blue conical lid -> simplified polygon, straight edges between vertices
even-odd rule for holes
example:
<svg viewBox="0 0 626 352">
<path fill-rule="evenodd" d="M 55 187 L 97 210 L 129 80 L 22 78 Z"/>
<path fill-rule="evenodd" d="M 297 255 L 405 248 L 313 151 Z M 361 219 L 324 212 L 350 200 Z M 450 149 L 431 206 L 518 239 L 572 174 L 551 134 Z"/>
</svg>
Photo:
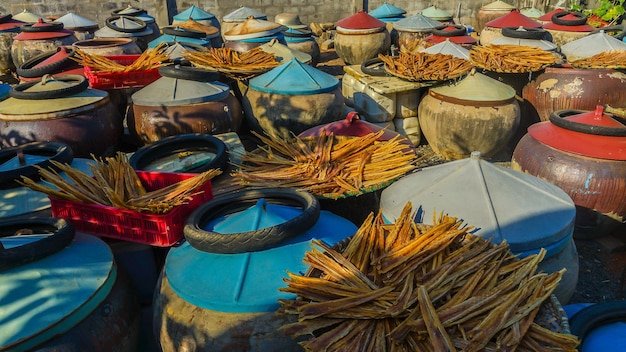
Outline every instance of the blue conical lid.
<svg viewBox="0 0 626 352">
<path fill-rule="evenodd" d="M 438 21 L 425 16 L 421 14 L 417 14 L 394 22 L 393 27 L 397 30 L 408 32 L 429 32 L 433 29 L 442 25 L 442 23 Z"/>
<path fill-rule="evenodd" d="M 406 11 L 395 6 L 385 2 L 377 8 L 369 12 L 370 15 L 374 17 L 382 20 L 384 18 L 393 18 L 402 17 L 406 12 Z"/>
<path fill-rule="evenodd" d="M 149 48 L 156 48 L 159 44 L 164 43 L 176 43 L 178 42 L 191 44 L 204 47 L 210 47 L 211 42 L 208 40 L 200 38 L 193 38 L 189 37 L 172 35 L 168 34 L 162 34 L 162 35 L 149 42 L 148 45 Z"/>
<path fill-rule="evenodd" d="M 216 17 L 214 15 L 205 11 L 195 5 L 191 5 L 189 8 L 177 14 L 178 15 L 173 16 L 173 20 L 181 21 L 185 21 L 191 18 L 196 21 L 205 20 L 210 20 Z"/>
<path fill-rule="evenodd" d="M 247 19 L 251 17 L 255 19 L 263 20 L 267 20 L 267 16 L 263 13 L 257 10 L 246 7 L 241 7 L 226 15 L 223 18 L 223 22 L 243 22 Z"/>
<path fill-rule="evenodd" d="M 0 101 L 1 101 L 5 99 L 9 96 L 9 91 L 11 87 L 9 84 L 0 83 Z"/>
<path fill-rule="evenodd" d="M 294 299 L 295 295 L 278 290 L 286 285 L 283 279 L 288 272 L 303 274 L 309 267 L 303 263 L 304 254 L 311 249 L 311 240 L 318 239 L 331 246 L 354 234 L 357 228 L 353 223 L 328 211 L 321 211 L 319 219 L 312 227 L 283 244 L 264 250 L 232 254 L 218 254 L 199 251 L 186 242 L 180 246 L 171 249 L 165 261 L 165 273 L 174 292 L 186 301 L 201 308 L 224 312 L 274 312 L 279 306 L 278 299 Z M 284 205 L 270 204 L 261 198 L 256 205 L 238 212 L 214 220 L 206 226 L 206 230 L 226 234 L 232 234 L 257 230 L 283 223 L 303 213 L 301 208 Z"/>
<path fill-rule="evenodd" d="M 290 61 L 275 68 L 268 72 L 254 78 L 249 81 L 249 86 L 254 89 L 262 92 L 289 95 L 307 95 L 323 93 L 331 91 L 337 88 L 340 83 L 338 79 L 331 75 L 309 65 L 302 63 L 294 58 Z"/>
</svg>

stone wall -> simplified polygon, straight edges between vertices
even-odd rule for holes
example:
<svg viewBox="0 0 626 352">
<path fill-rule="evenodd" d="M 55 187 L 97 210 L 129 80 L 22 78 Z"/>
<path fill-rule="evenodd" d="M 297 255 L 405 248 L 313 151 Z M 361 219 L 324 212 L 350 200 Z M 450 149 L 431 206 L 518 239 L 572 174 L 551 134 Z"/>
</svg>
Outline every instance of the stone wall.
<svg viewBox="0 0 626 352">
<path fill-rule="evenodd" d="M 334 22 L 350 15 L 361 9 L 372 10 L 383 4 L 385 1 L 407 11 L 407 15 L 412 15 L 431 5 L 435 5 L 455 15 L 460 4 L 461 23 L 475 25 L 475 18 L 478 11 L 483 5 L 493 2 L 492 0 L 465 0 L 461 1 L 427 0 L 397 0 L 393 1 L 385 0 L 110 0 L 3 0 L 0 4 L 0 14 L 17 14 L 25 10 L 44 16 L 60 16 L 70 12 L 74 13 L 95 21 L 103 25 L 106 18 L 110 16 L 112 10 L 124 8 L 129 5 L 146 9 L 150 15 L 156 18 L 157 25 L 164 26 L 169 24 L 173 15 L 183 11 L 193 4 L 213 14 L 219 19 L 242 6 L 258 10 L 266 14 L 269 20 L 273 20 L 275 15 L 282 12 L 297 12 L 304 23 L 317 22 Z M 558 0 L 503 0 L 518 7 L 533 6 L 549 10 L 558 4 L 568 5 L 570 1 Z M 593 5 L 593 0 L 588 2 Z"/>
</svg>

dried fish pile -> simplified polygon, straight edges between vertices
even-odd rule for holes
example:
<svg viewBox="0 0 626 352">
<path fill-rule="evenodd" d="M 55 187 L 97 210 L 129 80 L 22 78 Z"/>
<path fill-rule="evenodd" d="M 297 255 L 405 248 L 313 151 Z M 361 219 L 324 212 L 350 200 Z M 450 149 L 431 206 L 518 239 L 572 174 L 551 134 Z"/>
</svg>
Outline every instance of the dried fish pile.
<svg viewBox="0 0 626 352">
<path fill-rule="evenodd" d="M 473 47 L 470 51 L 470 61 L 477 67 L 490 71 L 502 73 L 516 73 L 535 72 L 552 65 L 562 62 L 562 58 L 557 54 L 535 47 L 516 45 L 503 44 L 501 45 L 490 44 L 482 46 L 480 45 Z"/>
<path fill-rule="evenodd" d="M 535 272 L 546 251 L 520 259 L 510 252 L 506 243 L 494 244 L 483 238 L 469 234 L 472 229 L 453 217 L 440 216 L 431 227 L 419 226 L 412 221 L 415 215 L 408 203 L 395 225 L 385 225 L 371 214 L 344 248 L 336 250 L 317 240 L 303 260 L 311 268 L 304 276 L 288 272 L 287 287 L 280 290 L 295 294 L 297 299 L 280 301 L 279 314 L 297 315 L 297 322 L 280 327 L 290 336 L 309 339 L 300 343 L 308 351 L 575 351 L 579 342 L 576 337 L 540 324 L 545 311 L 544 304 L 551 301 L 551 295 L 563 275 L 564 270 L 548 274 Z"/>
<path fill-rule="evenodd" d="M 280 65 L 274 54 L 263 51 L 261 47 L 256 47 L 243 53 L 229 48 L 212 48 L 202 52 L 184 51 L 182 57 L 190 61 L 193 66 L 203 69 L 219 71 L 223 73 L 237 78 L 241 75 L 248 75 L 256 72 L 259 73 L 269 70 Z"/>
<path fill-rule="evenodd" d="M 389 141 L 376 141 L 384 132 L 384 130 L 361 137 L 339 138 L 331 134 L 308 138 L 295 138 L 291 140 L 285 140 L 278 138 L 270 138 L 255 134 L 266 145 L 253 152 L 246 152 L 241 158 L 241 162 L 236 164 L 236 170 L 232 173 L 244 186 L 259 187 L 288 187 L 302 189 L 327 198 L 337 198 L 347 195 L 358 195 L 390 182 L 415 169 L 416 154 L 404 144 L 399 136 Z"/>
<path fill-rule="evenodd" d="M 379 54 L 378 57 L 385 63 L 385 69 L 388 73 L 401 78 L 412 81 L 438 81 L 457 78 L 469 72 L 472 67 L 471 63 L 467 60 L 450 55 L 444 54 L 432 54 L 419 52 L 415 53 L 410 53 L 402 52 L 396 57 Z"/>
<path fill-rule="evenodd" d="M 38 183 L 27 177 L 23 177 L 19 183 L 36 191 L 45 193 L 55 198 L 132 210 L 143 212 L 159 214 L 167 213 L 175 207 L 185 204 L 197 193 L 200 186 L 221 173 L 219 169 L 210 170 L 193 177 L 153 191 L 146 191 L 134 169 L 130 165 L 126 156 L 118 152 L 117 156 L 96 160 L 91 168 L 94 178 L 87 174 L 68 165 L 51 160 L 51 162 L 59 171 L 52 169 L 48 170 L 35 166 L 44 180 L 51 184 Z M 61 172 L 65 173 L 67 179 L 61 176 Z"/>
<path fill-rule="evenodd" d="M 75 56 L 70 58 L 83 66 L 89 67 L 92 72 L 97 73 L 118 73 L 140 71 L 154 69 L 159 67 L 170 59 L 166 52 L 167 46 L 164 42 L 154 48 L 150 48 L 145 51 L 134 61 L 128 65 L 124 65 L 105 56 L 88 53 L 77 48 Z"/>
<path fill-rule="evenodd" d="M 581 59 L 570 62 L 572 66 L 578 68 L 601 68 L 610 69 L 612 68 L 617 69 L 622 68 L 626 68 L 626 50 L 613 50 L 601 52 L 588 58 Z"/>
</svg>

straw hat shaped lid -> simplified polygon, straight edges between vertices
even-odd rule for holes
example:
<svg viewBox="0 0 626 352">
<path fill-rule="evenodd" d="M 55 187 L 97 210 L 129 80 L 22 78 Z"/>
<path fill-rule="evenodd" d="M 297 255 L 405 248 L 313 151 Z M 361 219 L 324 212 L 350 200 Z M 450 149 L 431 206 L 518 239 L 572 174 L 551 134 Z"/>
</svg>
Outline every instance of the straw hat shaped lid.
<svg viewBox="0 0 626 352">
<path fill-rule="evenodd" d="M 524 8 L 520 9 L 520 13 L 532 19 L 538 19 L 542 16 L 545 15 L 545 12 L 533 7 L 526 7 L 528 8 Z"/>
<path fill-rule="evenodd" d="M 427 8 L 423 9 L 420 13 L 425 16 L 435 20 L 442 21 L 451 20 L 453 16 L 452 15 L 452 14 L 445 10 L 441 9 L 435 5 L 434 5 Z"/>
<path fill-rule="evenodd" d="M 485 5 L 481 7 L 481 10 L 488 11 L 494 11 L 511 10 L 515 9 L 515 6 L 513 6 L 503 1 L 499 0 L 498 0 L 486 5 Z"/>
<path fill-rule="evenodd" d="M 224 16 L 223 19 L 224 22 L 243 22 L 251 17 L 257 19 L 263 20 L 267 20 L 267 16 L 263 13 L 257 10 L 246 7 L 241 7 Z"/>
<path fill-rule="evenodd" d="M 579 59 L 588 58 L 603 52 L 626 50 L 626 43 L 600 30 L 598 33 L 591 34 L 576 40 L 566 43 L 561 46 L 561 53 L 567 57 L 569 62 Z"/>
<path fill-rule="evenodd" d="M 360 11 L 355 14 L 348 17 L 342 19 L 336 22 L 336 26 L 346 29 L 353 30 L 359 30 L 374 29 L 385 28 L 386 24 L 380 20 L 370 15 L 363 11 Z"/>
<path fill-rule="evenodd" d="M 197 21 L 204 20 L 212 20 L 216 16 L 192 4 L 190 7 L 174 16 L 173 15 L 173 20 L 180 21 L 184 21 L 188 19 L 193 19 Z"/>
<path fill-rule="evenodd" d="M 43 18 L 43 16 L 30 12 L 25 9 L 22 12 L 14 15 L 11 17 L 16 20 L 28 23 L 34 23 L 38 22 L 39 19 Z"/>
<path fill-rule="evenodd" d="M 274 22 L 282 25 L 289 28 L 299 29 L 308 27 L 307 26 L 307 25 L 302 23 L 298 15 L 294 13 L 280 13 L 275 16 Z"/>
<path fill-rule="evenodd" d="M 497 18 L 486 23 L 485 26 L 494 28 L 515 27 L 537 28 L 541 28 L 542 24 L 522 14 L 517 10 L 513 10 L 505 15 Z"/>
<path fill-rule="evenodd" d="M 64 28 L 73 29 L 79 29 L 83 28 L 88 29 L 93 28 L 97 28 L 99 27 L 98 23 L 80 16 L 70 12 L 63 16 L 57 19 L 56 22 L 60 22 L 64 24 Z"/>
<path fill-rule="evenodd" d="M 460 45 L 456 44 L 452 42 L 448 38 L 444 41 L 436 44 L 422 50 L 420 51 L 429 54 L 440 54 L 451 55 L 462 59 L 469 60 L 470 54 L 468 50 Z"/>
<path fill-rule="evenodd" d="M 393 18 L 402 17 L 407 11 L 385 2 L 380 6 L 373 10 L 368 13 L 375 18 L 383 19 L 381 18 Z"/>
<path fill-rule="evenodd" d="M 281 32 L 284 27 L 280 24 L 261 19 L 257 19 L 250 17 L 243 22 L 238 24 L 234 27 L 224 33 L 224 39 L 229 40 L 239 40 L 257 38 L 269 36 Z"/>
<path fill-rule="evenodd" d="M 429 94 L 443 100 L 453 100 L 457 102 L 479 103 L 495 104 L 503 102 L 507 102 L 514 99 L 516 93 L 514 88 L 488 76 L 477 72 L 473 71 L 462 79 L 449 85 L 445 85 L 434 87 L 429 90 Z"/>
<path fill-rule="evenodd" d="M 428 32 L 435 28 L 441 26 L 441 22 L 428 17 L 422 14 L 418 14 L 413 16 L 407 17 L 394 22 L 393 28 L 400 31 L 409 32 Z"/>
<path fill-rule="evenodd" d="M 340 84 L 339 80 L 333 76 L 309 65 L 302 63 L 294 58 L 289 61 L 259 76 L 252 78 L 249 83 L 250 88 L 262 92 L 289 95 L 310 95 L 323 93 L 332 91 L 338 88 Z"/>
</svg>

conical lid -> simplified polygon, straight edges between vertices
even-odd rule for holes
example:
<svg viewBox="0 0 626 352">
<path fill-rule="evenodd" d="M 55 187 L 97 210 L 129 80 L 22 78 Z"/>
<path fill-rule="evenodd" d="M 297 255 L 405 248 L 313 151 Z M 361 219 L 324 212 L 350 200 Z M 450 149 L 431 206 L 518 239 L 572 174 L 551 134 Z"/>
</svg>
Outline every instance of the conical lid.
<svg viewBox="0 0 626 352">
<path fill-rule="evenodd" d="M 210 25 L 206 25 L 196 21 L 193 19 L 187 19 L 187 20 L 180 22 L 176 24 L 177 27 L 199 31 L 204 32 L 207 36 L 211 36 L 218 33 L 220 29 L 214 26 Z"/>
<path fill-rule="evenodd" d="M 302 132 L 297 136 L 301 138 L 332 134 L 335 136 L 340 136 L 359 137 L 374 133 L 380 132 L 383 128 L 375 124 L 360 119 L 359 114 L 355 112 L 351 112 L 347 114 L 345 119 L 317 126 L 313 127 Z M 399 135 L 400 133 L 386 129 L 378 140 L 383 141 L 391 140 Z"/>
<path fill-rule="evenodd" d="M 15 19 L 10 15 L 1 15 L 0 13 L 0 33 L 5 32 L 16 32 L 21 28 L 19 27 L 27 23 Z"/>
<path fill-rule="evenodd" d="M 543 25 L 543 28 L 557 31 L 570 32 L 590 32 L 596 29 L 592 26 L 586 23 L 581 25 L 563 25 L 550 22 Z M 570 12 L 566 15 L 561 17 L 561 20 L 575 21 L 580 19 Z"/>
<path fill-rule="evenodd" d="M 552 17 L 554 14 L 566 11 L 566 9 L 562 8 L 558 7 L 560 8 L 555 8 L 555 9 L 546 13 L 538 18 L 537 19 L 537 20 L 546 22 L 550 22 L 552 21 Z"/>
<path fill-rule="evenodd" d="M 205 39 L 188 37 L 184 36 L 179 36 L 167 34 L 162 34 L 162 35 L 149 42 L 148 45 L 149 48 L 156 48 L 159 44 L 164 43 L 179 43 L 177 42 L 183 43 L 200 46 L 206 47 L 210 47 L 211 41 Z"/>
<path fill-rule="evenodd" d="M 431 43 L 439 43 L 448 40 L 453 43 L 460 44 L 474 44 L 478 42 L 475 38 L 467 34 L 467 31 L 465 31 L 466 34 L 455 35 L 441 36 L 433 34 L 427 36 L 424 40 Z M 458 28 L 452 25 L 449 25 L 441 30 L 446 31 L 453 31 Z"/>
<path fill-rule="evenodd" d="M 27 23 L 34 23 L 38 22 L 38 20 L 44 18 L 41 15 L 30 12 L 25 9 L 23 11 L 17 14 L 13 15 L 13 19 Z"/>
<path fill-rule="evenodd" d="M 257 10 L 251 8 L 245 7 L 241 7 L 222 17 L 224 22 L 243 22 L 251 17 L 256 19 L 263 20 L 267 20 L 267 16 L 263 13 Z"/>
<path fill-rule="evenodd" d="M 428 32 L 437 27 L 441 26 L 441 22 L 435 20 L 425 16 L 422 14 L 417 14 L 394 22 L 393 27 L 394 28 L 399 31 L 412 32 Z"/>
<path fill-rule="evenodd" d="M 226 98 L 230 93 L 230 89 L 228 85 L 220 82 L 204 82 L 168 77 L 163 76 L 150 84 L 144 87 L 132 95 L 132 100 L 135 105 L 150 106 L 177 106 L 209 102 L 220 101 Z"/>
<path fill-rule="evenodd" d="M 444 41 L 436 44 L 422 50 L 420 51 L 429 54 L 440 54 L 451 55 L 462 59 L 469 60 L 470 54 L 469 50 L 466 49 L 459 45 L 452 42 L 448 38 Z"/>
<path fill-rule="evenodd" d="M 233 41 L 247 39 L 266 37 L 281 32 L 284 28 L 282 25 L 269 21 L 250 17 L 243 22 L 238 24 L 234 27 L 224 33 L 224 39 Z"/>
<path fill-rule="evenodd" d="M 106 26 L 99 29 L 93 35 L 98 38 L 134 37 L 146 36 L 154 33 L 152 29 L 144 24 L 141 24 L 142 21 L 133 17 L 125 16 L 121 16 L 113 20 L 112 23 L 115 27 L 123 29 L 119 31 Z"/>
<path fill-rule="evenodd" d="M 459 81 L 446 85 L 430 88 L 429 94 L 437 98 L 444 100 L 481 104 L 494 104 L 507 102 L 514 98 L 516 93 L 514 88 L 504 83 L 478 72 L 473 71 Z"/>
<path fill-rule="evenodd" d="M 206 51 L 207 49 L 203 47 L 198 46 L 183 42 L 177 42 L 169 45 L 165 51 L 165 54 L 172 60 L 178 59 L 183 57 L 186 53 L 191 52 L 197 52 Z"/>
<path fill-rule="evenodd" d="M 383 217 L 390 222 L 394 222 L 400 214 L 407 202 L 411 202 L 413 209 L 418 209 L 421 213 L 420 220 L 427 222 L 433 219 L 434 212 L 438 213 L 442 212 L 463 220 L 465 224 L 476 227 L 475 235 L 491 238 L 497 243 L 507 241 L 513 253 L 528 254 L 535 253 L 542 247 L 549 247 L 564 240 L 569 241 L 573 232 L 575 215 L 575 205 L 569 196 L 557 186 L 531 175 L 500 166 L 481 159 L 479 152 L 473 152 L 470 158 L 450 162 L 426 168 L 402 178 L 386 188 L 381 194 L 380 205 Z"/>
<path fill-rule="evenodd" d="M 516 7 L 505 2 L 500 0 L 498 0 L 481 7 L 481 10 L 489 11 L 493 11 L 512 10 L 516 8 Z"/>
<path fill-rule="evenodd" d="M 311 250 L 311 240 L 320 240 L 331 246 L 352 235 L 357 229 L 353 223 L 330 212 L 321 210 L 317 223 L 283 243 L 268 249 L 250 252 L 230 254 L 218 254 L 199 251 L 186 242 L 180 246 L 171 248 L 165 262 L 165 271 L 168 281 L 174 292 L 184 300 L 197 307 L 223 312 L 274 312 L 279 306 L 278 299 L 294 299 L 295 295 L 278 290 L 286 285 L 283 279 L 287 275 L 287 271 L 295 273 L 304 273 L 308 267 L 302 260 L 306 252 Z M 203 228 L 207 230 L 224 234 L 234 234 L 263 229 L 286 222 L 302 214 L 302 208 L 285 205 L 272 204 L 261 197 L 255 205 L 212 221 Z M 218 270 L 206 270 L 214 267 Z"/>
<path fill-rule="evenodd" d="M 542 24 L 522 14 L 517 10 L 513 10 L 505 15 L 497 18 L 486 23 L 485 27 L 499 28 L 510 27 L 542 28 Z"/>
<path fill-rule="evenodd" d="M 180 21 L 185 21 L 189 19 L 192 19 L 196 21 L 205 20 L 212 20 L 216 16 L 194 5 L 191 5 L 190 7 L 183 11 L 173 16 L 173 20 Z"/>
<path fill-rule="evenodd" d="M 538 141 L 555 149 L 589 157 L 613 160 L 626 160 L 626 136 L 614 136 L 595 134 L 591 131 L 602 128 L 626 131 L 626 125 L 612 117 L 604 113 L 603 106 L 599 105 L 594 111 L 562 111 L 554 113 L 565 122 L 572 123 L 574 128 L 557 127 L 551 120 L 534 124 L 528 128 L 529 135 Z"/>
<path fill-rule="evenodd" d="M 622 50 L 626 50 L 626 43 L 608 34 L 601 30 L 597 33 L 590 34 L 579 39 L 566 43 L 561 46 L 561 53 L 565 55 L 570 62 L 578 59 L 588 58 L 600 53 L 605 52 Z"/>
<path fill-rule="evenodd" d="M 57 19 L 56 22 L 60 22 L 64 24 L 64 28 L 74 29 L 87 28 L 96 28 L 99 26 L 98 23 L 80 16 L 70 12 L 63 16 Z"/>
<path fill-rule="evenodd" d="M 425 16 L 435 20 L 442 21 L 451 20 L 453 16 L 452 15 L 452 14 L 447 11 L 440 8 L 435 5 L 433 5 L 422 10 L 420 13 L 421 14 Z"/>
<path fill-rule="evenodd" d="M 374 17 L 379 19 L 388 18 L 395 18 L 402 17 L 407 11 L 386 2 L 380 6 L 373 10 L 368 13 Z"/>
<path fill-rule="evenodd" d="M 285 63 L 290 61 L 294 58 L 303 63 L 310 63 L 312 58 L 311 55 L 298 50 L 293 49 L 288 46 L 281 43 L 276 39 L 273 39 L 266 43 L 260 46 L 261 50 L 275 55 L 276 60 L 282 63 Z"/>
<path fill-rule="evenodd" d="M 11 87 L 9 84 L 1 83 L 0 84 L 0 101 L 4 100 L 5 99 L 9 96 L 9 91 Z"/>
<path fill-rule="evenodd" d="M 115 10 L 111 13 L 113 16 L 118 15 L 123 15 L 132 16 L 134 17 L 146 14 L 147 12 L 145 9 L 141 8 L 135 7 L 129 4 L 126 8 L 123 8 Z"/>
<path fill-rule="evenodd" d="M 520 9 L 520 13 L 532 19 L 537 19 L 537 20 L 544 15 L 545 15 L 545 12 L 533 7 L 528 7 Z"/>
<path fill-rule="evenodd" d="M 14 40 L 41 40 L 66 37 L 73 35 L 73 31 L 63 28 L 63 24 L 58 22 L 47 22 L 40 18 L 36 23 L 30 24 L 25 24 L 21 26 L 21 32 L 14 37 Z"/>
<path fill-rule="evenodd" d="M 309 65 L 302 63 L 294 58 L 290 61 L 283 64 L 263 74 L 253 78 L 249 82 L 249 87 L 262 92 L 288 95 L 309 95 L 329 92 L 335 90 L 340 84 L 339 80 L 333 76 Z"/>
<path fill-rule="evenodd" d="M 376 29 L 381 28 L 385 28 L 385 23 L 361 10 L 355 14 L 348 17 L 342 19 L 336 22 L 336 26 L 344 29 L 353 30 Z"/>
<path fill-rule="evenodd" d="M 511 37 L 507 36 L 505 31 L 502 36 L 498 37 L 491 41 L 490 44 L 499 45 L 518 45 L 523 46 L 536 47 L 546 51 L 557 51 L 558 46 L 552 42 L 540 39 L 531 39 Z M 514 31 L 526 31 L 525 27 L 519 27 Z"/>
</svg>

